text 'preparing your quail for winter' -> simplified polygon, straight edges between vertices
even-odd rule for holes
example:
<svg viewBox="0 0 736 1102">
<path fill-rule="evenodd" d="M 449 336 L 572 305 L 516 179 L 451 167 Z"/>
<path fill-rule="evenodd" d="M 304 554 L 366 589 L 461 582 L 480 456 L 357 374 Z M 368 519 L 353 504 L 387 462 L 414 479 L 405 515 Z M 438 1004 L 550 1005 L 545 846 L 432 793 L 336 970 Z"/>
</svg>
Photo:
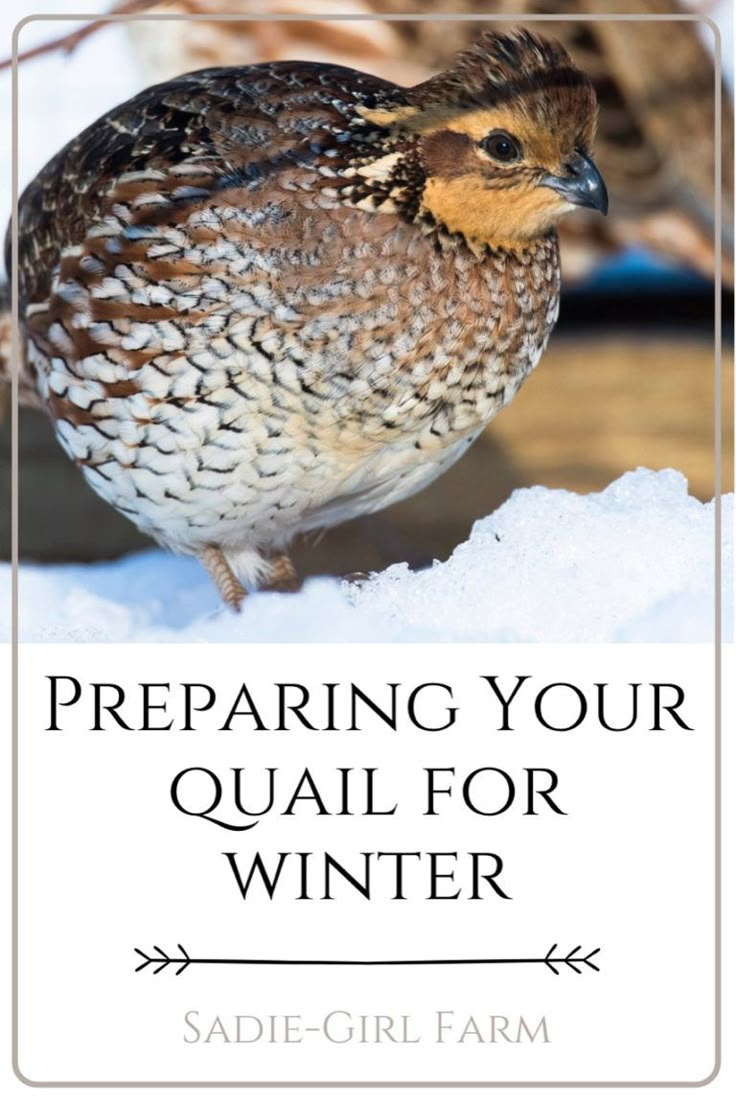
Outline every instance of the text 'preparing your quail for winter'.
<svg viewBox="0 0 736 1102">
<path fill-rule="evenodd" d="M 523 891 L 523 873 L 494 848 L 494 824 L 517 816 L 547 823 L 575 812 L 576 790 L 549 761 L 510 761 L 508 743 L 544 733 L 550 748 L 574 733 L 611 738 L 686 736 L 693 732 L 684 688 L 675 682 L 545 682 L 525 674 L 471 674 L 460 683 L 436 681 L 360 685 L 354 682 L 209 684 L 204 682 L 88 682 L 66 674 L 46 676 L 48 737 L 180 737 L 220 734 L 217 745 L 238 748 L 231 761 L 208 762 L 206 750 L 195 761 L 171 771 L 159 791 L 182 822 L 196 820 L 214 841 L 212 854 L 242 902 L 284 899 L 300 902 L 331 902 L 339 899 L 508 901 Z M 413 835 L 417 825 L 444 817 L 440 848 L 430 850 L 400 849 L 395 840 Z M 340 831 L 337 849 L 319 851 L 320 839 L 337 819 L 341 825 L 362 820 L 371 825 L 360 837 Z M 396 747 L 413 738 L 426 746 L 427 760 L 409 764 Z M 488 737 L 488 754 L 471 762 L 459 752 L 478 736 Z M 295 750 L 314 749 L 316 739 L 329 753 L 306 767 Z M 467 845 L 469 822 L 478 848 L 460 850 L 453 842 L 453 830 L 461 830 Z M 252 755 L 265 734 L 279 736 L 266 744 L 274 759 L 265 763 Z M 281 823 L 276 844 L 261 849 L 274 822 Z M 298 846 L 285 849 L 284 823 Z M 390 834 L 380 833 L 379 822 L 395 826 Z M 384 755 L 388 737 L 393 755 Z"/>
</svg>

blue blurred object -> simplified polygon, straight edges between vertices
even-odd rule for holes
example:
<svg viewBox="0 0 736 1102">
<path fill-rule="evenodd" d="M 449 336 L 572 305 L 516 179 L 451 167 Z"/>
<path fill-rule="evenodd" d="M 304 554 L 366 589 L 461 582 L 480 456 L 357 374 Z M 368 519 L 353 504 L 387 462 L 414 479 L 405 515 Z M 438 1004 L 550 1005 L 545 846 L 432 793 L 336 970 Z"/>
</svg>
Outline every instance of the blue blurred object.
<svg viewBox="0 0 736 1102">
<path fill-rule="evenodd" d="M 586 292 L 617 294 L 629 294 L 633 291 L 652 293 L 689 292 L 702 293 L 712 287 L 711 282 L 697 272 L 689 270 L 674 262 L 653 254 L 642 247 L 631 247 L 602 261 L 593 273 L 578 288 Z"/>
</svg>

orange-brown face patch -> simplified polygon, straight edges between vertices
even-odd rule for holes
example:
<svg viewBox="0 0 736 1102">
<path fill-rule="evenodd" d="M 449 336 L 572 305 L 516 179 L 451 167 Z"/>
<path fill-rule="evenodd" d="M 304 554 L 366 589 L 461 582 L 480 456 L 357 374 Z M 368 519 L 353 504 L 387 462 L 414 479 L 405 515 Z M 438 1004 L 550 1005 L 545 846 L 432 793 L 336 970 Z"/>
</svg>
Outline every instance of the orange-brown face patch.
<svg viewBox="0 0 736 1102">
<path fill-rule="evenodd" d="M 452 178 L 432 177 L 427 180 L 423 196 L 423 207 L 452 233 L 460 233 L 472 244 L 511 248 L 523 247 L 530 240 L 548 231 L 565 211 L 570 209 L 568 204 L 551 189 L 524 182 L 516 186 L 502 189 L 490 187 L 481 176 L 459 175 Z"/>
</svg>

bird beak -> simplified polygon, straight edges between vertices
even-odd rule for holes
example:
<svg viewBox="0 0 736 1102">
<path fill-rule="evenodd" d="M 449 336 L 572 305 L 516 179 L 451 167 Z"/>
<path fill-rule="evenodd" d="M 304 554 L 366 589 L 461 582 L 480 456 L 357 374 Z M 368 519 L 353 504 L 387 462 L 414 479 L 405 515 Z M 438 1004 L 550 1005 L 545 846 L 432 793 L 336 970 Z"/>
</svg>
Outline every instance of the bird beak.
<svg viewBox="0 0 736 1102">
<path fill-rule="evenodd" d="M 565 165 L 565 175 L 559 176 L 549 173 L 542 178 L 541 184 L 552 189 L 571 204 L 596 210 L 605 215 L 608 210 L 608 195 L 605 183 L 592 159 L 577 151 Z"/>
</svg>

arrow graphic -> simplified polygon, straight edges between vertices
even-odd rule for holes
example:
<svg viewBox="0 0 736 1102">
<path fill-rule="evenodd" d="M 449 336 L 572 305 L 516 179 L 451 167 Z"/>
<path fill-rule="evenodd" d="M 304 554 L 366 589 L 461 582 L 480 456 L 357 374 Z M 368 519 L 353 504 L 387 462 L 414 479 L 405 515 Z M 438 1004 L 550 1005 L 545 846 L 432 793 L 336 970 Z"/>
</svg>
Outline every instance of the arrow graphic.
<svg viewBox="0 0 736 1102">
<path fill-rule="evenodd" d="M 578 956 L 581 950 L 580 944 L 570 951 L 566 956 L 556 957 L 553 955 L 557 949 L 556 943 L 550 949 L 545 957 L 543 962 L 548 966 L 555 975 L 559 975 L 559 970 L 555 965 L 566 965 L 579 975 L 583 970 L 577 965 L 584 965 L 599 973 L 600 967 L 590 959 L 600 952 L 600 948 L 596 948 L 583 957 Z"/>
<path fill-rule="evenodd" d="M 141 959 L 134 971 L 141 972 L 150 967 L 155 975 L 172 965 L 177 977 L 192 965 L 303 966 L 357 966 L 361 967 L 420 966 L 539 964 L 545 965 L 557 976 L 565 965 L 577 974 L 581 974 L 584 966 L 598 973 L 601 968 L 592 960 L 601 950 L 597 947 L 582 957 L 580 944 L 565 955 L 554 955 L 559 947 L 555 943 L 543 957 L 517 958 L 487 958 L 395 959 L 382 960 L 366 959 L 294 959 L 191 957 L 181 944 L 177 944 L 178 956 L 166 953 L 158 946 L 154 944 L 152 953 L 147 953 L 136 947 L 134 951 Z"/>
</svg>

